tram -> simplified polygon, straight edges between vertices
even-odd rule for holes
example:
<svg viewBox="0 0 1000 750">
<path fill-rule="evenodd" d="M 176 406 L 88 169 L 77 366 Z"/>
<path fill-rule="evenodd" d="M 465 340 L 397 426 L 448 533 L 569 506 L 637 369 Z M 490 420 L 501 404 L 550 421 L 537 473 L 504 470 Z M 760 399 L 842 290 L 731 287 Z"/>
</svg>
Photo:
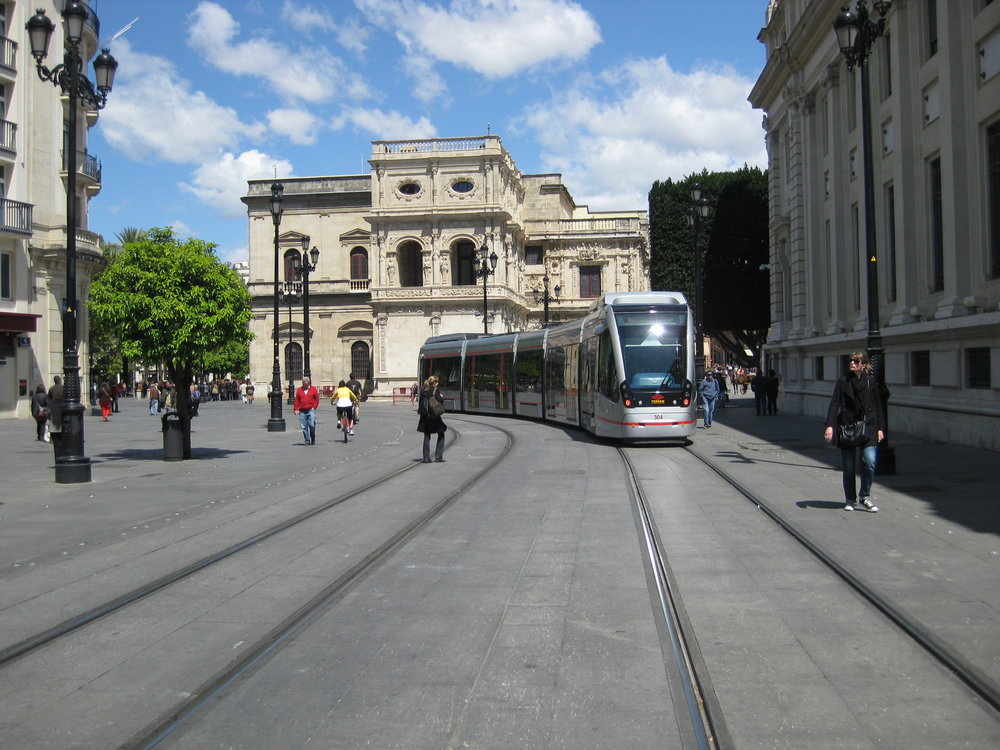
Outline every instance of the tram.
<svg viewBox="0 0 1000 750">
<path fill-rule="evenodd" d="M 604 293 L 583 319 L 538 330 L 495 335 L 451 334 L 428 338 L 419 352 L 420 381 L 437 374 L 448 411 L 516 416 L 577 426 L 600 437 L 629 441 L 650 440 L 685 440 L 696 428 L 696 397 L 694 379 L 694 331 L 691 311 L 683 294 L 674 292 Z"/>
</svg>

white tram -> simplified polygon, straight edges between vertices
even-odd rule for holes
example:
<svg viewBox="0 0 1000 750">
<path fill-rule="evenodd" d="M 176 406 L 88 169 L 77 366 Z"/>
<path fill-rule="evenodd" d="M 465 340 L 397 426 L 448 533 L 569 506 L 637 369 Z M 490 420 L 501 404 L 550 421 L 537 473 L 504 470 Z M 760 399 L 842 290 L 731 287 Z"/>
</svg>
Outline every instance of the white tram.
<svg viewBox="0 0 1000 750">
<path fill-rule="evenodd" d="M 448 410 L 525 417 L 579 426 L 597 436 L 627 440 L 661 440 L 684 439 L 693 434 L 696 426 L 694 370 L 693 320 L 684 295 L 674 292 L 605 293 L 582 320 L 538 330 L 497 335 L 457 334 L 429 337 L 419 352 L 420 381 L 437 374 Z"/>
</svg>

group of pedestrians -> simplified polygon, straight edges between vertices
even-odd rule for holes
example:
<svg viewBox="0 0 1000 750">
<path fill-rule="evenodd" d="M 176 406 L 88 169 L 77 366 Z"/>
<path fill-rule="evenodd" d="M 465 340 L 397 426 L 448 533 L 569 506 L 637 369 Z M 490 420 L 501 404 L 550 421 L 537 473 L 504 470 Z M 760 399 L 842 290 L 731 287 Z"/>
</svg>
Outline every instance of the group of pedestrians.
<svg viewBox="0 0 1000 750">
<path fill-rule="evenodd" d="M 772 368 L 766 375 L 762 372 L 753 376 L 750 385 L 755 401 L 755 415 L 760 416 L 768 415 L 773 416 L 777 414 L 777 400 L 779 392 L 780 379 Z"/>
<path fill-rule="evenodd" d="M 336 389 L 331 397 L 331 404 L 337 408 L 337 428 L 343 429 L 342 418 L 347 417 L 347 435 L 354 436 L 354 428 L 360 420 L 360 406 L 364 390 L 363 385 L 352 372 L 347 380 L 340 380 Z M 312 383 L 310 377 L 305 376 L 294 393 L 293 410 L 298 417 L 306 446 L 316 445 L 316 431 L 317 425 L 316 414 L 319 404 L 319 391 Z"/>
</svg>

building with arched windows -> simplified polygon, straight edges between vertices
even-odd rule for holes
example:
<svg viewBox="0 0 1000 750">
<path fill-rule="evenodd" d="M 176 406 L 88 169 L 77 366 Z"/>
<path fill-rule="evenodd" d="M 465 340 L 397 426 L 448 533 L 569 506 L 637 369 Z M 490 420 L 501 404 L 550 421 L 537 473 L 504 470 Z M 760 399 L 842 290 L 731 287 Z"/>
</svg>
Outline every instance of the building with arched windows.
<svg viewBox="0 0 1000 750">
<path fill-rule="evenodd" d="M 251 374 L 260 394 L 268 391 L 273 365 L 273 335 L 278 330 L 282 382 L 299 381 L 307 336 L 311 378 L 321 389 L 355 373 L 375 396 L 390 396 L 393 388 L 408 388 L 416 380 L 418 347 L 430 336 L 451 333 L 498 333 L 533 328 L 581 316 L 602 292 L 649 290 L 648 220 L 646 211 L 593 212 L 576 204 L 558 174 L 522 175 L 496 134 L 482 137 L 372 142 L 371 174 L 283 179 L 282 213 L 277 234 L 270 210 L 271 180 L 250 181 L 244 201 L 248 207 L 250 259 L 247 283 L 253 299 Z M 308 278 L 310 320 L 306 329 L 299 263 L 304 250 L 319 249 L 318 263 Z M 274 252 L 279 255 L 279 316 L 274 320 Z"/>
</svg>

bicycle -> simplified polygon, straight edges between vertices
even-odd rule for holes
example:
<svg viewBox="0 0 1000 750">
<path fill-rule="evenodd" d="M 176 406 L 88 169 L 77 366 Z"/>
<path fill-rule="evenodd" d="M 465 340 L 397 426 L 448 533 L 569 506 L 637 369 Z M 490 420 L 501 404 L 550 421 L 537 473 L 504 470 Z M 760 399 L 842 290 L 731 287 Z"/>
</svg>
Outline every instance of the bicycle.
<svg viewBox="0 0 1000 750">
<path fill-rule="evenodd" d="M 347 443 L 348 441 L 351 422 L 350 413 L 347 409 L 338 409 L 340 412 L 340 428 L 343 434 L 344 442 Z"/>
</svg>

